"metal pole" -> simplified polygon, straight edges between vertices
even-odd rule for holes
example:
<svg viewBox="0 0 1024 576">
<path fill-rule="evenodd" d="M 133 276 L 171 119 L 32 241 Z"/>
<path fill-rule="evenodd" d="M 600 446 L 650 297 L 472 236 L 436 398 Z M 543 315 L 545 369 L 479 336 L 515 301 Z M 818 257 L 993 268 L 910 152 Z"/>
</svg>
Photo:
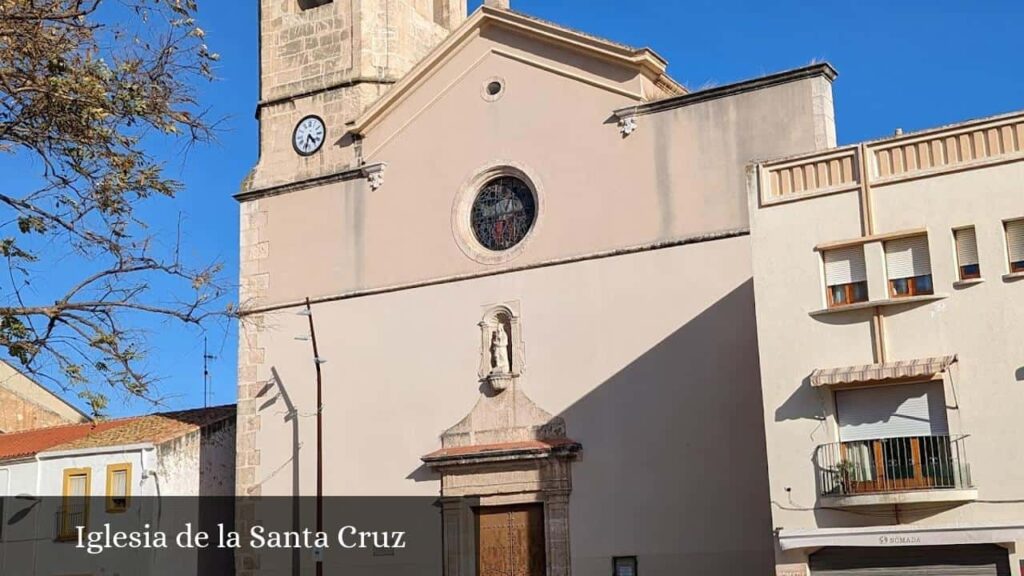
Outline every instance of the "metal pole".
<svg viewBox="0 0 1024 576">
<path fill-rule="evenodd" d="M 310 300 L 307 296 L 305 302 L 313 351 L 317 388 L 317 401 L 316 424 L 317 428 L 316 439 L 317 466 L 316 477 L 316 530 L 318 534 L 323 531 L 323 499 L 322 484 L 323 476 L 322 427 L 322 384 L 321 363 L 318 351 Z M 316 576 L 323 576 L 323 565 L 322 556 L 316 559 Z"/>
</svg>

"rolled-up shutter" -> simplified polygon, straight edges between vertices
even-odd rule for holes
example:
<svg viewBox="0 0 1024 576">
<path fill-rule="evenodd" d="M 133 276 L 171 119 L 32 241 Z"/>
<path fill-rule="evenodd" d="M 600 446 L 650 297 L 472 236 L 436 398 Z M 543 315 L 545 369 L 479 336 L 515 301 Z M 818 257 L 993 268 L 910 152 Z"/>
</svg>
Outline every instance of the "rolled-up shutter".
<svg viewBox="0 0 1024 576">
<path fill-rule="evenodd" d="M 891 240 L 885 243 L 887 273 L 890 280 L 927 275 L 931 274 L 929 249 L 926 235 Z"/>
<path fill-rule="evenodd" d="M 958 265 L 961 266 L 975 265 L 979 263 L 978 252 L 975 228 L 972 227 L 956 230 L 954 234 L 957 252 Z"/>
<path fill-rule="evenodd" d="M 1009 258 L 1009 262 L 1017 262 L 1024 261 L 1024 220 L 1017 220 L 1006 223 L 1006 235 Z"/>
<path fill-rule="evenodd" d="M 888 438 L 948 435 L 948 429 L 942 385 L 938 382 L 893 385 L 853 390 L 843 390 L 836 393 L 836 408 L 842 442 Z"/>
<path fill-rule="evenodd" d="M 863 246 L 857 246 L 825 251 L 824 255 L 826 286 L 833 286 L 866 281 L 866 270 Z"/>
<path fill-rule="evenodd" d="M 874 547 L 824 547 L 809 556 L 810 573 L 814 576 L 826 575 L 831 576 L 1010 576 L 1011 572 L 1007 548 L 992 544 L 978 544 L 935 546 L 895 546 L 882 544 Z M 881 535 L 879 540 L 897 539 L 902 535 L 895 533 Z"/>
</svg>

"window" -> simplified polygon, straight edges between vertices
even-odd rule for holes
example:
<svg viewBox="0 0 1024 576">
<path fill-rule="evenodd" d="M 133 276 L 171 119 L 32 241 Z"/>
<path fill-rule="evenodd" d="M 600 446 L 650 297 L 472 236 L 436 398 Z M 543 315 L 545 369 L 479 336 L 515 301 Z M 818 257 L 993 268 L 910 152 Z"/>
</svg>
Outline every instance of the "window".
<svg viewBox="0 0 1024 576">
<path fill-rule="evenodd" d="M 106 511 L 112 513 L 124 512 L 128 509 L 130 497 L 131 463 L 128 463 L 107 465 L 107 472 Z"/>
<path fill-rule="evenodd" d="M 889 283 L 890 297 L 895 298 L 934 294 L 927 236 L 922 235 L 892 240 L 885 243 L 885 251 L 887 274 Z"/>
<path fill-rule="evenodd" d="M 613 557 L 613 576 L 637 576 L 637 557 L 634 556 Z"/>
<path fill-rule="evenodd" d="M 848 493 L 884 492 L 893 490 L 954 487 L 959 465 L 954 459 L 946 414 L 945 398 L 941 382 L 922 382 L 837 391 L 835 398 L 840 440 L 840 452 L 843 463 L 843 492 Z"/>
<path fill-rule="evenodd" d="M 838 307 L 868 300 L 868 294 L 863 246 L 857 246 L 825 251 L 823 255 L 825 267 L 825 278 L 829 307 Z"/>
<path fill-rule="evenodd" d="M 981 277 L 976 236 L 976 232 L 974 227 L 967 227 L 960 229 L 954 230 L 954 236 L 956 248 L 958 271 L 960 280 L 980 279 Z"/>
<path fill-rule="evenodd" d="M 481 97 L 488 102 L 495 102 L 501 98 L 504 92 L 505 86 L 505 81 L 501 78 L 497 77 L 493 77 L 488 79 L 483 83 L 481 91 Z"/>
<path fill-rule="evenodd" d="M 1011 273 L 1024 272 L 1024 219 L 1005 222 L 1005 229 L 1009 262 L 1009 268 Z"/>
<path fill-rule="evenodd" d="M 76 537 L 78 526 L 87 526 L 89 507 L 89 498 L 91 487 L 91 470 L 88 468 L 64 469 L 63 496 L 58 531 L 58 539 L 71 539 Z"/>
<path fill-rule="evenodd" d="M 521 242 L 532 227 L 536 218 L 536 206 L 533 192 L 524 181 L 512 176 L 501 176 L 487 182 L 479 192 L 472 205 L 470 217 L 471 227 L 478 242 L 489 251 L 505 251 Z"/>
</svg>

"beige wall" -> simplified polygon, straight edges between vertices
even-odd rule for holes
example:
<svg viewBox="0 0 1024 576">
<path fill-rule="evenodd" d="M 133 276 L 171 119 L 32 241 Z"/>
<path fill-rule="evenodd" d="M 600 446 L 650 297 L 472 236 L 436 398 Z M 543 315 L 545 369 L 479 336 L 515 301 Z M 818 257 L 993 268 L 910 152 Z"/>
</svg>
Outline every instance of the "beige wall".
<svg viewBox="0 0 1024 576">
<path fill-rule="evenodd" d="M 521 305 L 526 361 L 523 390 L 542 407 L 566 420 L 569 436 L 583 444 L 585 456 L 574 465 L 570 511 L 574 568 L 584 574 L 606 570 L 612 554 L 641 554 L 648 574 L 674 574 L 685 564 L 724 574 L 766 566 L 769 542 L 757 379 L 746 237 L 716 241 L 318 305 L 313 307 L 324 368 L 326 438 L 325 485 L 326 494 L 371 495 L 438 494 L 439 481 L 418 459 L 439 447 L 439 434 L 467 414 L 478 397 L 479 322 L 486 304 L 515 300 Z M 309 343 L 293 339 L 304 332 L 306 319 L 288 310 L 266 316 L 267 330 L 260 335 L 267 356 L 259 379 L 280 377 L 280 384 L 256 402 L 262 428 L 255 438 L 260 450 L 259 480 L 262 494 L 292 494 L 294 444 L 301 441 L 298 474 L 301 493 L 312 494 L 315 486 L 313 440 L 315 390 Z M 282 390 L 300 413 L 298 439 L 292 434 Z M 685 274 L 686 270 L 716 271 L 710 274 Z"/>
<path fill-rule="evenodd" d="M 938 504 L 834 510 L 821 509 L 812 462 L 815 446 L 838 440 L 830 391 L 811 389 L 807 379 L 813 369 L 873 363 L 871 308 L 812 317 L 809 313 L 826 307 L 820 257 L 813 247 L 822 243 L 861 237 L 859 192 L 855 189 L 770 205 L 759 205 L 757 185 L 751 188 L 753 261 L 761 370 L 774 525 L 791 530 L 894 525 L 966 528 L 988 525 L 1019 526 L 1024 515 L 1024 466 L 1017 415 L 1024 399 L 1023 307 L 1019 305 L 1024 283 L 1002 277 L 1008 272 L 1002 220 L 1024 216 L 1024 196 L 1020 189 L 1024 165 L 1012 152 L 1005 157 L 971 161 L 972 170 L 956 166 L 929 169 L 892 182 L 871 186 L 875 235 L 921 228 L 927 229 L 935 292 L 944 298 L 913 305 L 884 306 L 882 312 L 888 361 L 957 354 L 959 361 L 944 380 L 950 435 L 967 434 L 967 460 L 980 500 L 962 505 Z M 975 225 L 984 283 L 958 287 L 952 228 Z M 866 244 L 871 300 L 884 299 L 886 290 L 881 243 Z M 800 560 L 798 552 L 779 560 Z"/>
<path fill-rule="evenodd" d="M 624 139 L 611 112 L 637 100 L 493 52 L 528 49 L 524 40 L 476 38 L 366 135 L 362 146 L 368 162 L 387 162 L 383 186 L 372 192 L 363 180 L 342 182 L 259 200 L 250 209 L 260 230 L 243 234 L 243 249 L 264 260 L 259 268 L 275 271 L 246 301 L 250 305 L 270 305 L 321 296 L 494 270 L 465 256 L 453 238 L 452 211 L 462 189 L 486 166 L 503 162 L 522 167 L 538 185 L 543 205 L 527 250 L 511 264 L 525 266 L 557 259 L 745 227 L 748 222 L 742 165 L 753 158 L 826 147 L 821 133 L 832 119 L 819 113 L 822 92 L 830 94 L 830 80 L 819 75 L 638 117 L 639 130 Z M 528 56 L 537 63 L 596 78 L 575 53 L 541 45 Z M 480 95 L 483 84 L 491 77 L 504 78 L 507 92 L 496 102 L 486 102 Z M 297 254 L 329 254 L 331 258 L 304 259 Z M 612 76 L 607 64 L 589 66 Z"/>
</svg>

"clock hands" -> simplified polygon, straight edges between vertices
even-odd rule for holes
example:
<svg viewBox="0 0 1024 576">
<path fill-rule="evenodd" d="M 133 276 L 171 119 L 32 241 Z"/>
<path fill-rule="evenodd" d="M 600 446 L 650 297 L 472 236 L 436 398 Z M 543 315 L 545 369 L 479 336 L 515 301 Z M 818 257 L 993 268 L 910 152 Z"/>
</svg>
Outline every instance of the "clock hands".
<svg viewBox="0 0 1024 576">
<path fill-rule="evenodd" d="M 314 116 L 308 116 L 298 123 L 293 134 L 293 147 L 301 156 L 309 156 L 318 150 L 323 144 L 325 140 L 325 128 L 319 118 Z"/>
</svg>

